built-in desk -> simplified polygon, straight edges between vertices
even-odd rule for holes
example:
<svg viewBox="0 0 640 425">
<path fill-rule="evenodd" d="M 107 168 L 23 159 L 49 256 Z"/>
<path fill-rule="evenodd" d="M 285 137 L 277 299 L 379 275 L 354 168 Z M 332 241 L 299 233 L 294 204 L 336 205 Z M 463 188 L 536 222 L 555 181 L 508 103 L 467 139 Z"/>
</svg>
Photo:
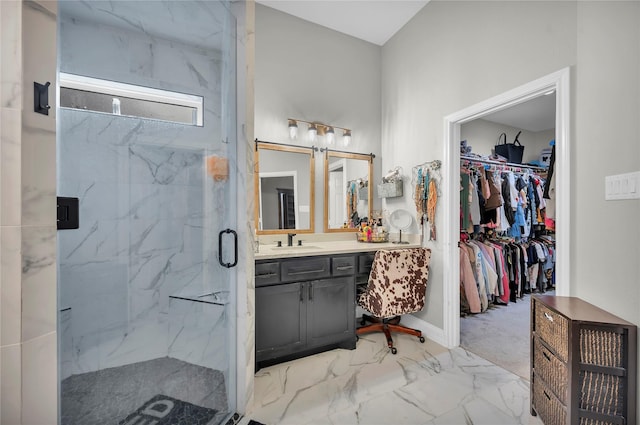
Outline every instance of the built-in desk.
<svg viewBox="0 0 640 425">
<path fill-rule="evenodd" d="M 255 302 L 256 306 L 256 363 L 258 368 L 336 348 L 354 349 L 356 344 L 355 323 L 356 285 L 367 281 L 375 253 L 378 249 L 392 249 L 418 247 L 418 244 L 399 245 L 391 243 L 360 243 L 355 241 L 314 242 L 302 247 L 260 247 L 261 252 L 256 254 L 255 280 L 256 290 Z"/>
</svg>

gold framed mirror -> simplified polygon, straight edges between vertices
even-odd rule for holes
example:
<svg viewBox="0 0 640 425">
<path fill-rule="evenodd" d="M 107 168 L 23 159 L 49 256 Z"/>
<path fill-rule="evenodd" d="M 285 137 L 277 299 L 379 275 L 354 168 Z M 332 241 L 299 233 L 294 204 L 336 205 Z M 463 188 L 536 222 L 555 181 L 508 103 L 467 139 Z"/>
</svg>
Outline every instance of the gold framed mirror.
<svg viewBox="0 0 640 425">
<path fill-rule="evenodd" d="M 260 141 L 256 139 L 256 144 L 254 156 L 254 216 L 256 233 L 260 235 L 296 233 L 314 233 L 314 212 L 315 206 L 314 197 L 315 157 L 315 147 L 301 147 Z"/>
<path fill-rule="evenodd" d="M 324 232 L 357 232 L 356 226 L 362 218 L 370 218 L 372 214 L 373 176 L 373 155 L 335 151 L 326 149 L 324 159 Z"/>
</svg>

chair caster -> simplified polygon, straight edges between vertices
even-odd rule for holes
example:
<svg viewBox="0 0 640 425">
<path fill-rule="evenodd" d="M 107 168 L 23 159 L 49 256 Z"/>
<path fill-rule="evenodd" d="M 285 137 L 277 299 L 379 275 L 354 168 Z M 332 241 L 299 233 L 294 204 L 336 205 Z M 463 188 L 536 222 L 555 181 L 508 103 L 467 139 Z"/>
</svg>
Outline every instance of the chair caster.
<svg viewBox="0 0 640 425">
<path fill-rule="evenodd" d="M 424 343 L 425 342 L 425 338 L 421 336 L 419 338 L 420 343 Z"/>
<path fill-rule="evenodd" d="M 397 349 L 395 347 L 391 347 L 391 353 L 394 355 L 398 354 L 397 353 Z"/>
</svg>

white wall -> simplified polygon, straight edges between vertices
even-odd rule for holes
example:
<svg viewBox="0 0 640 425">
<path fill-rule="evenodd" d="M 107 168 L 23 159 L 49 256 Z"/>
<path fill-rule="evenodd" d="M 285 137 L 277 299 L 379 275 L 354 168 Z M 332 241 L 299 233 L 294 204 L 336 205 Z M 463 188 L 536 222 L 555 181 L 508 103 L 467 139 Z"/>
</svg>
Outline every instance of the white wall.
<svg viewBox="0 0 640 425">
<path fill-rule="evenodd" d="M 640 200 L 604 202 L 604 176 L 640 170 L 640 146 L 638 142 L 640 105 L 640 2 L 448 2 L 432 1 L 383 47 L 383 127 L 382 134 L 383 170 L 400 163 L 405 169 L 425 160 L 443 159 L 441 144 L 445 116 L 570 65 L 572 83 L 570 147 L 572 153 L 571 222 L 563 225 L 571 226 L 571 272 L 570 293 L 636 324 L 640 324 L 640 247 Z M 420 317 L 440 328 L 443 324 L 442 263 L 442 247 L 437 242 L 429 244 L 434 251 L 427 304 Z M 405 207 L 411 208 L 411 200 L 405 197 Z"/>
<path fill-rule="evenodd" d="M 287 118 L 295 118 L 326 123 L 352 129 L 353 136 L 351 145 L 345 148 L 338 147 L 334 149 L 377 155 L 374 161 L 374 180 L 380 176 L 380 113 L 381 109 L 380 86 L 380 61 L 381 47 L 328 29 L 258 4 L 256 10 L 255 135 L 259 140 L 291 144 L 288 134 Z M 315 232 L 323 232 L 323 154 L 316 153 L 315 206 Z M 299 123 L 299 135 L 296 144 L 305 144 L 306 128 L 305 123 Z M 336 140 L 342 139 L 340 131 L 336 129 Z M 374 198 L 374 209 L 378 201 Z"/>
<path fill-rule="evenodd" d="M 506 133 L 507 139 L 507 143 L 512 143 L 518 132 L 522 131 L 518 139 L 523 146 L 525 146 L 522 163 L 527 163 L 532 161 L 539 160 L 542 149 L 550 148 L 549 141 L 554 138 L 554 130 L 549 130 L 537 132 L 532 132 L 509 126 L 495 123 L 480 119 L 475 120 L 461 125 L 461 140 L 467 140 L 468 144 L 472 146 L 472 153 L 483 155 L 490 155 L 498 141 L 498 137 L 502 132 Z"/>
<path fill-rule="evenodd" d="M 383 97 L 382 140 L 382 169 L 388 169 L 400 164 L 405 171 L 425 161 L 443 159 L 442 144 L 445 116 L 486 99 L 575 63 L 576 37 L 576 4 L 569 2 L 449 2 L 431 1 L 383 47 L 382 68 Z M 426 308 L 417 316 L 438 327 L 443 327 L 443 294 L 442 245 L 437 241 L 426 244 L 433 250 Z M 394 201 L 410 211 L 415 211 L 411 197 L 405 196 L 402 201 Z M 436 211 L 436 225 L 442 226 L 442 218 Z M 414 223 L 413 233 L 419 230 Z"/>
<path fill-rule="evenodd" d="M 574 149 L 572 214 L 575 218 L 571 225 L 573 251 L 571 293 L 614 313 L 640 326 L 640 244 L 640 200 L 611 202 L 604 200 L 604 176 L 640 170 L 640 25 L 640 2 L 577 2 L 578 32 L 576 77 Z"/>
</svg>

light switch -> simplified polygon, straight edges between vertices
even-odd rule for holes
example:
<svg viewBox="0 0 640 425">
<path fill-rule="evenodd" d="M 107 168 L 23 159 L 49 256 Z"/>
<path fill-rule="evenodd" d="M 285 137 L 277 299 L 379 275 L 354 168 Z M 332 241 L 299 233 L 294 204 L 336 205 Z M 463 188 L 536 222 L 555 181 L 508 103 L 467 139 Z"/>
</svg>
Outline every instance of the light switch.
<svg viewBox="0 0 640 425">
<path fill-rule="evenodd" d="M 629 173 L 609 176 L 605 176 L 605 200 L 640 199 L 640 172 Z"/>
</svg>

